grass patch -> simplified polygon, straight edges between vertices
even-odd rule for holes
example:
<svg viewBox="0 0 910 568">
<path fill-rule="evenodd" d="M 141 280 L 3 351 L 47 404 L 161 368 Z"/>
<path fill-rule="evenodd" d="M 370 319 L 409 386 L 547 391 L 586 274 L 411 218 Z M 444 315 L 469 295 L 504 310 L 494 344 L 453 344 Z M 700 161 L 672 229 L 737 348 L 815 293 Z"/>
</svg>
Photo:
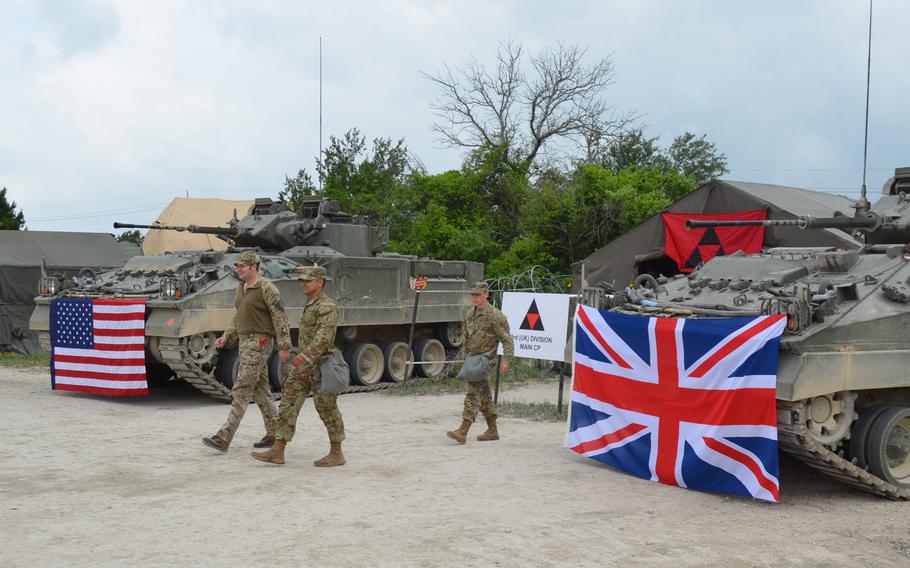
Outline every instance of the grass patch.
<svg viewBox="0 0 910 568">
<path fill-rule="evenodd" d="M 431 379 L 421 378 L 411 379 L 406 385 L 382 391 L 385 395 L 438 395 L 456 393 L 463 393 L 465 389 L 465 382 L 456 377 L 461 365 L 455 365 L 451 370 L 440 378 Z M 500 392 L 521 386 L 533 381 L 550 380 L 558 380 L 558 374 L 553 374 L 548 367 L 538 368 L 538 361 L 526 359 L 516 359 L 506 374 L 500 377 Z M 495 389 L 495 370 L 490 376 L 491 389 Z"/>
<path fill-rule="evenodd" d="M 497 406 L 497 413 L 501 415 L 506 415 L 525 419 L 533 421 L 562 422 L 567 419 L 568 405 L 564 403 L 561 409 L 561 414 L 557 414 L 557 404 L 550 402 L 526 402 L 520 401 L 510 401 L 500 402 Z"/>
<path fill-rule="evenodd" d="M 32 368 L 49 367 L 51 358 L 47 355 L 23 355 L 8 353 L 0 353 L 0 367 L 13 368 Z"/>
</svg>

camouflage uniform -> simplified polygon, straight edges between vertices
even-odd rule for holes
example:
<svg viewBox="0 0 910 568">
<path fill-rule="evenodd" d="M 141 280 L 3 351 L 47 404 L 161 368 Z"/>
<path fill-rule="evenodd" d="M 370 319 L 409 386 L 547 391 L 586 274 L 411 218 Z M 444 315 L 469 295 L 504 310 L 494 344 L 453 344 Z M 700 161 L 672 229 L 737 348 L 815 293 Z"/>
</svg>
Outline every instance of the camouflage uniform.
<svg viewBox="0 0 910 568">
<path fill-rule="evenodd" d="M 469 355 L 482 354 L 491 359 L 496 358 L 497 344 L 502 342 L 504 353 L 504 361 L 510 365 L 514 356 L 514 346 L 507 319 L 502 312 L 490 304 L 486 304 L 483 308 L 470 307 L 463 320 L 462 330 L 464 341 L 463 352 Z M 496 418 L 497 415 L 493 404 L 489 378 L 480 381 L 467 383 L 467 390 L 464 403 L 463 420 L 474 423 L 479 409 L 486 419 Z M 471 289 L 481 289 L 478 282 Z M 483 291 L 487 290 L 484 284 Z"/>
<path fill-rule="evenodd" d="M 319 393 L 319 364 L 321 357 L 333 351 L 338 319 L 338 308 L 325 293 L 321 292 L 314 298 L 309 300 L 304 307 L 299 326 L 299 340 L 300 354 L 305 362 L 299 367 L 295 367 L 285 380 L 283 385 L 281 405 L 279 411 L 276 439 L 290 442 L 295 434 L 297 419 L 307 396 L 312 394 L 317 411 L 328 432 L 330 443 L 341 443 L 345 438 L 343 419 L 337 405 L 337 394 Z M 324 277 L 325 271 L 320 267 L 312 267 L 302 274 L 301 279 L 309 279 L 310 275 Z"/>
<path fill-rule="evenodd" d="M 228 346 L 239 340 L 240 364 L 231 394 L 232 402 L 227 420 L 216 435 L 226 445 L 230 444 L 250 401 L 254 400 L 261 409 L 267 436 L 274 436 L 277 428 L 277 414 L 272 400 L 268 377 L 267 361 L 274 349 L 282 350 L 291 348 L 289 325 L 277 287 L 268 279 L 260 276 L 256 284 L 244 289 L 245 284 L 241 283 L 235 294 L 235 308 L 238 310 L 224 334 Z M 237 260 L 238 264 L 255 264 L 259 262 L 259 256 L 246 250 Z"/>
</svg>

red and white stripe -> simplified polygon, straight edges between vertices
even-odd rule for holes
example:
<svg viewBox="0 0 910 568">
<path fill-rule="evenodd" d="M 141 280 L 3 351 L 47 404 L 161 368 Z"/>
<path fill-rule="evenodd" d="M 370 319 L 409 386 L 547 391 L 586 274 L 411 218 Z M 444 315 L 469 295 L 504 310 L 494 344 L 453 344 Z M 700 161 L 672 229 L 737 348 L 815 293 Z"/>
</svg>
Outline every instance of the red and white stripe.
<svg viewBox="0 0 910 568">
<path fill-rule="evenodd" d="M 92 306 L 94 349 L 55 348 L 53 363 L 56 389 L 114 395 L 147 395 L 148 389 L 145 362 L 144 336 L 145 326 L 145 302 L 141 300 L 126 300 L 94 299 Z"/>
</svg>

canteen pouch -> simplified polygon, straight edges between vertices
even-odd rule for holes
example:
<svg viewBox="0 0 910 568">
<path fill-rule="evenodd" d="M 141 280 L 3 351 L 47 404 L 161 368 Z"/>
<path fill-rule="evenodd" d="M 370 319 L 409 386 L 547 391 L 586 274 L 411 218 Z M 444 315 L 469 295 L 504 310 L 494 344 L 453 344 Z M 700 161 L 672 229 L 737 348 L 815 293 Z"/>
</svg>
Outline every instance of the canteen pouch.
<svg viewBox="0 0 910 568">
<path fill-rule="evenodd" d="M 457 376 L 458 378 L 468 382 L 479 382 L 485 380 L 489 369 L 492 364 L 492 360 L 485 355 L 481 354 L 472 354 L 467 356 Z"/>
<path fill-rule="evenodd" d="M 341 394 L 348 388 L 350 379 L 350 372 L 348 364 L 337 350 L 333 351 L 323 356 L 320 360 L 320 384 L 318 390 L 320 393 L 331 394 Z"/>
</svg>

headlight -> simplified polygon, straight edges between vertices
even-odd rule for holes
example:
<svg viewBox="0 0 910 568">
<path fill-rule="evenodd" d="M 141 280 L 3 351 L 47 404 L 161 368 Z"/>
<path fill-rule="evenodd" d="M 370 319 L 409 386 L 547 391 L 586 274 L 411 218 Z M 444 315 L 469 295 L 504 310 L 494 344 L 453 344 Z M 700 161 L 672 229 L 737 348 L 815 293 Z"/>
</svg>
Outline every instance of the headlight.
<svg viewBox="0 0 910 568">
<path fill-rule="evenodd" d="M 39 281 L 39 295 L 46 296 L 54 296 L 59 289 L 59 280 L 55 277 L 50 277 L 44 276 Z"/>
<path fill-rule="evenodd" d="M 166 277 L 161 279 L 160 284 L 160 294 L 162 299 L 178 299 L 181 295 L 178 285 L 178 279 L 175 277 Z"/>
</svg>

